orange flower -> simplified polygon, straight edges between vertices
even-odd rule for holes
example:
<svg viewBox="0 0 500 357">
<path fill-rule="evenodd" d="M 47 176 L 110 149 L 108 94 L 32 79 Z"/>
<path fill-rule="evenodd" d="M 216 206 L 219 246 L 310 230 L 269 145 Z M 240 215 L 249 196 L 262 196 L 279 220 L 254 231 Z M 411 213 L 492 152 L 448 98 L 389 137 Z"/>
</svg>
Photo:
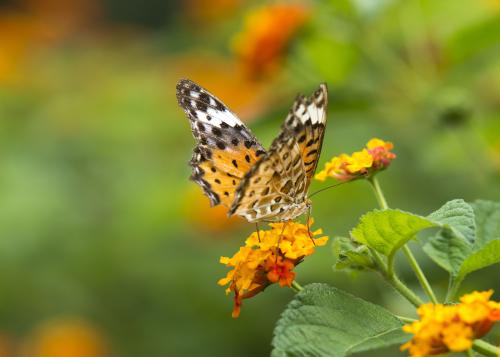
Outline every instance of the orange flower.
<svg viewBox="0 0 500 357">
<path fill-rule="evenodd" d="M 245 73 L 253 78 L 274 72 L 282 60 L 283 54 L 291 40 L 298 30 L 305 22 L 309 16 L 309 11 L 305 6 L 298 4 L 279 4 L 269 5 L 255 9 L 246 16 L 244 29 L 233 38 L 233 49 L 240 62 Z"/>
<path fill-rule="evenodd" d="M 337 157 L 333 157 L 331 161 L 326 164 L 324 169 L 314 176 L 318 181 L 323 181 L 328 177 L 332 177 L 340 181 L 348 181 L 356 179 L 369 177 L 386 168 L 390 165 L 391 161 L 397 156 L 389 150 L 393 150 L 393 144 L 373 137 L 367 144 L 366 148 L 351 155 L 343 154 Z"/>
<path fill-rule="evenodd" d="M 30 340 L 27 341 L 26 350 L 26 355 L 34 357 L 65 357 L 69 356 L 76 357 L 103 357 L 108 355 L 109 351 L 103 338 L 99 331 L 93 326 L 86 322 L 70 319 L 58 319 L 56 320 L 48 321 L 39 326 Z"/>
<path fill-rule="evenodd" d="M 247 239 L 244 246 L 232 257 L 221 257 L 220 262 L 233 269 L 227 273 L 226 277 L 218 281 L 219 285 L 224 286 L 230 284 L 225 293 L 235 292 L 232 317 L 239 317 L 242 300 L 253 296 L 262 291 L 270 284 L 277 283 L 282 287 L 291 285 L 295 277 L 294 267 L 302 261 L 304 257 L 313 254 L 316 246 L 322 246 L 326 244 L 328 237 L 310 238 L 322 234 L 322 229 L 309 233 L 307 225 L 292 222 L 270 224 L 271 229 L 252 233 Z"/>
<path fill-rule="evenodd" d="M 409 350 L 410 357 L 421 357 L 444 353 L 449 351 L 460 352 L 471 348 L 474 339 L 484 336 L 491 328 L 494 322 L 500 321 L 500 303 L 489 300 L 494 291 L 490 290 L 483 292 L 475 292 L 465 295 L 460 299 L 461 303 L 456 305 L 447 305 L 427 303 L 421 306 L 416 310 L 421 319 L 403 327 L 403 331 L 414 335 L 410 341 L 401 346 L 401 350 Z"/>
</svg>

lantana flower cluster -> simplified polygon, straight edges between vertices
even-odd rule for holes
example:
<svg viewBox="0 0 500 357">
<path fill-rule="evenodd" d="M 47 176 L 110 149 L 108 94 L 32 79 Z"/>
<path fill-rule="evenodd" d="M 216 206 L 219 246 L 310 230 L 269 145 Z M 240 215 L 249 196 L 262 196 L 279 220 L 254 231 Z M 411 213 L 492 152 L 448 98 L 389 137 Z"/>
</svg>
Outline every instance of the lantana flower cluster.
<svg viewBox="0 0 500 357">
<path fill-rule="evenodd" d="M 240 62 L 245 73 L 253 78 L 272 73 L 279 67 L 285 51 L 288 45 L 296 33 L 309 17 L 309 10 L 303 5 L 295 3 L 290 4 L 282 3 L 260 7 L 250 12 L 245 19 L 245 26 L 243 30 L 235 36 L 233 43 L 234 51 Z"/>
<path fill-rule="evenodd" d="M 414 335 L 410 341 L 401 346 L 401 350 L 408 350 L 411 357 L 421 357 L 439 354 L 451 351 L 458 352 L 467 350 L 472 347 L 473 340 L 484 336 L 491 328 L 494 323 L 500 320 L 500 303 L 490 300 L 493 290 L 481 292 L 472 292 L 461 297 L 459 304 L 451 305 L 434 304 L 430 303 L 422 305 L 417 310 L 420 320 L 404 326 L 403 330 Z"/>
<path fill-rule="evenodd" d="M 315 175 L 315 178 L 320 181 L 324 181 L 327 177 L 331 177 L 341 181 L 349 181 L 361 178 L 367 178 L 382 170 L 386 169 L 397 156 L 392 152 L 393 146 L 392 142 L 387 142 L 377 138 L 373 138 L 367 143 L 365 148 L 350 155 L 344 154 L 334 157 L 326 164 L 324 169 Z"/>
<path fill-rule="evenodd" d="M 221 257 L 220 262 L 233 269 L 227 273 L 226 277 L 217 282 L 222 286 L 229 285 L 225 292 L 228 294 L 234 291 L 234 306 L 232 314 L 234 318 L 239 317 L 242 300 L 254 296 L 271 284 L 277 283 L 282 287 L 291 286 L 295 276 L 293 269 L 307 256 L 313 254 L 315 247 L 325 245 L 328 239 L 326 236 L 314 237 L 323 234 L 321 228 L 311 233 L 307 225 L 293 222 L 270 223 L 271 229 L 254 232 L 248 237 L 245 243 L 233 257 Z"/>
</svg>

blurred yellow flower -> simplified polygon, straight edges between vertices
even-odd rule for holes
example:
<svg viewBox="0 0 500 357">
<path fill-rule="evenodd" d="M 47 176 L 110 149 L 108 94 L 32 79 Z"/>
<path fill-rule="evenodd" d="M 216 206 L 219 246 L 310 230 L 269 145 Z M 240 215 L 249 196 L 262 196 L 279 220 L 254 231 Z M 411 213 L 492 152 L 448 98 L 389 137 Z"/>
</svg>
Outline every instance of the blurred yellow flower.
<svg viewBox="0 0 500 357">
<path fill-rule="evenodd" d="M 253 296 L 262 291 L 270 284 L 277 283 L 282 287 L 291 285 L 295 277 L 294 267 L 302 261 L 304 257 L 313 254 L 316 246 L 324 246 L 329 238 L 325 236 L 315 238 L 311 237 L 323 234 L 321 229 L 309 233 L 307 225 L 292 222 L 284 223 L 270 223 L 271 229 L 252 233 L 247 239 L 245 243 L 233 257 L 221 257 L 220 262 L 233 269 L 227 273 L 226 277 L 219 280 L 218 284 L 222 286 L 229 284 L 226 293 L 235 292 L 232 317 L 239 317 L 242 300 Z"/>
<path fill-rule="evenodd" d="M 305 23 L 309 16 L 309 10 L 303 5 L 296 3 L 280 3 L 257 8 L 247 14 L 243 30 L 234 37 L 233 42 L 233 49 L 242 66 L 243 71 L 251 78 L 255 78 L 275 72 L 279 66 L 285 51 L 291 40 L 301 26 Z"/>
<path fill-rule="evenodd" d="M 315 175 L 315 178 L 320 181 L 326 180 L 326 178 L 331 177 L 341 181 L 348 181 L 356 179 L 369 177 L 386 168 L 390 165 L 391 161 L 395 159 L 396 155 L 389 150 L 393 150 L 393 144 L 373 137 L 367 144 L 366 148 L 351 155 L 343 154 L 332 158 L 331 161 L 326 163 L 324 169 Z"/>
<path fill-rule="evenodd" d="M 483 292 L 474 292 L 463 296 L 458 305 L 426 304 L 421 306 L 416 310 L 421 319 L 403 327 L 403 331 L 414 335 L 410 341 L 401 346 L 401 350 L 408 350 L 411 357 L 421 357 L 444 353 L 449 351 L 460 352 L 471 348 L 473 340 L 484 336 L 491 328 L 494 322 L 500 321 L 500 303 L 489 300 L 494 291 L 490 290 Z"/>
<path fill-rule="evenodd" d="M 103 357 L 108 355 L 108 351 L 104 339 L 95 327 L 86 322 L 69 318 L 62 318 L 45 322 L 37 328 L 23 351 L 26 357 Z"/>
</svg>

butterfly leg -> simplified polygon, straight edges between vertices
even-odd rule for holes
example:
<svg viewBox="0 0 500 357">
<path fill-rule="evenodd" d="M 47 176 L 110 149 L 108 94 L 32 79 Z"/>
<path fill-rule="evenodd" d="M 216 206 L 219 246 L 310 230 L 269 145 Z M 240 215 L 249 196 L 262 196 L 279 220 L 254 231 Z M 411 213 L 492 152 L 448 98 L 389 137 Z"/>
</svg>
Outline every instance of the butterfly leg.
<svg viewBox="0 0 500 357">
<path fill-rule="evenodd" d="M 310 227 L 310 222 L 311 206 L 308 209 L 307 213 L 306 222 L 308 235 L 311 240 L 312 241 L 314 245 L 316 245 L 311 232 Z"/>
<path fill-rule="evenodd" d="M 284 223 L 283 221 L 283 226 L 279 237 L 277 246 L 276 251 L 276 261 L 277 263 L 279 249 L 280 243 L 283 237 L 284 231 L 289 221 L 285 221 Z"/>
<path fill-rule="evenodd" d="M 260 232 L 259 226 L 257 221 L 256 223 L 255 221 L 256 230 L 258 238 L 259 243 L 261 243 Z"/>
</svg>

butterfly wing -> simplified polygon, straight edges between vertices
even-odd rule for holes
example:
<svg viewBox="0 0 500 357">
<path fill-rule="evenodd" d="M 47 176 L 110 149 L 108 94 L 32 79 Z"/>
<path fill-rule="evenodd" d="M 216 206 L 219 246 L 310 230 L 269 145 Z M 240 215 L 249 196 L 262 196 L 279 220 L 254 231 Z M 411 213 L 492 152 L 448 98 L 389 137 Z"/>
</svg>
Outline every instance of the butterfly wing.
<svg viewBox="0 0 500 357">
<path fill-rule="evenodd" d="M 281 219 L 293 203 L 298 192 L 304 189 L 305 183 L 305 173 L 300 152 L 295 136 L 291 136 L 288 131 L 283 131 L 273 142 L 269 150 L 251 169 L 245 176 L 236 191 L 235 199 L 229 213 L 244 216 L 250 223 L 265 220 L 273 221 Z"/>
<path fill-rule="evenodd" d="M 296 135 L 298 143 L 305 169 L 307 182 L 306 183 L 305 190 L 306 192 L 314 174 L 319 160 L 326 124 L 327 115 L 328 93 L 326 84 L 321 84 L 319 87 L 310 97 L 298 96 L 291 109 L 283 125 L 283 129 L 292 132 Z"/>
<path fill-rule="evenodd" d="M 234 193 L 244 175 L 257 161 L 260 156 L 265 154 L 265 150 L 246 126 L 216 97 L 192 81 L 183 79 L 177 85 L 177 97 L 179 105 L 183 108 L 190 122 L 193 135 L 197 141 L 197 145 L 194 150 L 190 164 L 192 171 L 191 179 L 200 185 L 210 200 L 212 206 L 220 204 L 230 207 L 234 199 Z"/>
<path fill-rule="evenodd" d="M 326 85 L 321 85 L 311 97 L 298 96 L 282 128 L 282 132 L 273 142 L 269 150 L 244 177 L 236 191 L 235 199 L 229 213 L 244 216 L 248 221 L 293 219 L 302 213 L 300 204 L 305 201 L 308 187 L 315 170 L 320 153 L 326 121 L 327 90 Z"/>
</svg>

